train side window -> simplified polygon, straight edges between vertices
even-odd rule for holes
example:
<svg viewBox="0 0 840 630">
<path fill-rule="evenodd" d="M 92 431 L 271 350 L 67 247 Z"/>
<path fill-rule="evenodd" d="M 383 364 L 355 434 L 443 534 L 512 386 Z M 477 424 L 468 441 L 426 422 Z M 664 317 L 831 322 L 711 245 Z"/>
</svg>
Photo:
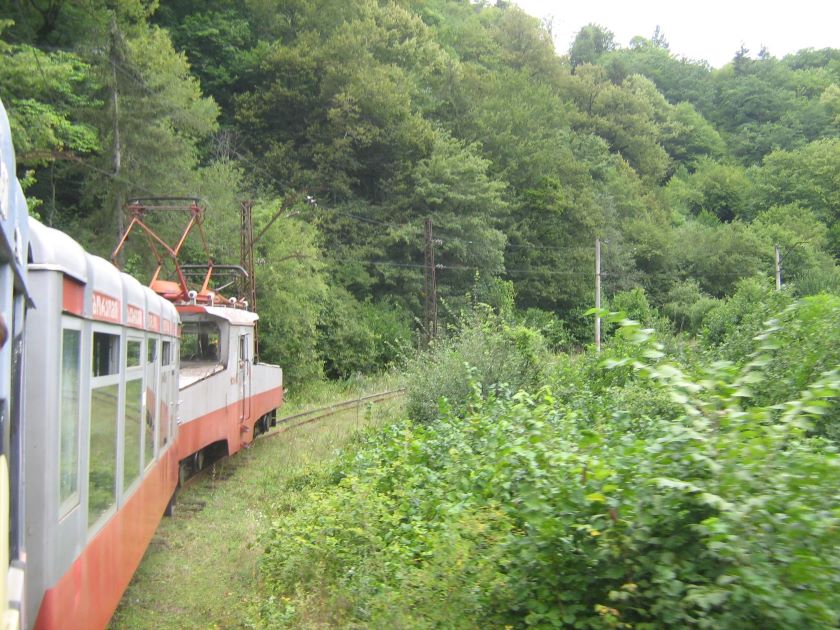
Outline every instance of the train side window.
<svg viewBox="0 0 840 630">
<path fill-rule="evenodd" d="M 60 516 L 63 516 L 79 503 L 79 451 L 80 415 L 81 331 L 65 328 L 62 332 L 62 349 L 60 417 L 59 462 L 60 479 L 59 488 Z"/>
<path fill-rule="evenodd" d="M 114 505 L 116 498 L 117 426 L 119 383 L 91 388 L 90 442 L 89 463 L 89 488 L 88 505 L 89 525 L 93 526 L 99 517 Z"/>
<path fill-rule="evenodd" d="M 239 357 L 240 361 L 248 361 L 248 335 L 240 335 L 239 340 L 240 347 L 239 348 Z"/>
<path fill-rule="evenodd" d="M 93 352 L 90 409 L 90 425 L 88 471 L 88 523 L 92 528 L 99 518 L 116 503 L 117 471 L 117 441 L 120 387 L 120 335 L 99 331 L 93 331 Z"/>
<path fill-rule="evenodd" d="M 141 475 L 143 468 L 143 463 L 141 451 L 144 435 L 144 431 L 142 415 L 143 407 L 143 370 L 141 366 L 142 356 L 142 340 L 128 338 L 127 343 L 126 355 L 125 394 L 123 408 L 124 427 L 123 436 L 123 471 L 122 488 L 124 492 Z"/>
<path fill-rule="evenodd" d="M 151 463 L 155 455 L 155 440 L 154 436 L 158 405 L 159 391 L 156 362 L 158 354 L 158 340 L 149 336 L 147 340 L 147 362 L 145 368 L 145 411 L 144 434 L 144 467 Z"/>
<path fill-rule="evenodd" d="M 126 354 L 126 367 L 129 368 L 141 366 L 142 356 L 142 342 L 135 340 L 128 340 Z"/>
<path fill-rule="evenodd" d="M 119 370 L 119 355 L 120 339 L 119 335 L 110 334 L 102 332 L 93 332 L 93 357 L 92 368 L 94 377 L 118 374 Z"/>
<path fill-rule="evenodd" d="M 123 482 L 122 487 L 125 491 L 141 474 L 143 467 L 143 463 L 141 459 L 141 442 L 143 438 L 142 407 L 142 379 L 139 374 L 137 377 L 126 381 L 124 409 L 123 462 Z"/>
<path fill-rule="evenodd" d="M 172 369 L 162 369 L 161 373 L 160 388 L 158 394 L 159 403 L 158 428 L 158 449 L 162 449 L 168 444 L 169 440 L 172 407 L 169 402 L 172 396 Z M 161 352 L 161 364 L 163 368 L 170 365 L 172 361 L 172 342 L 163 340 Z"/>
</svg>

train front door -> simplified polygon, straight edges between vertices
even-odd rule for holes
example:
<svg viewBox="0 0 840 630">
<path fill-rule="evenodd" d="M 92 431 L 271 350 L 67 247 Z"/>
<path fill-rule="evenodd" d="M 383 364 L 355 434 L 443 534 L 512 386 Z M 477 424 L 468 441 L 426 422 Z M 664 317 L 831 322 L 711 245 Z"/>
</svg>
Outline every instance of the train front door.
<svg viewBox="0 0 840 630">
<path fill-rule="evenodd" d="M 239 361 L 238 365 L 239 372 L 238 376 L 239 388 L 240 422 L 244 422 L 250 418 L 251 412 L 251 333 L 244 333 L 239 335 Z"/>
</svg>

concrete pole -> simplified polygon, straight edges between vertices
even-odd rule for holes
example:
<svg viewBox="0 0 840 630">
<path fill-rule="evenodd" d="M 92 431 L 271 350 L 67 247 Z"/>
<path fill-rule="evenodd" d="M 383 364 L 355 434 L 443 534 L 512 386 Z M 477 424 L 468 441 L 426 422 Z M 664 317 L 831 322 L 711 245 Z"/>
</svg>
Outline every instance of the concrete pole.
<svg viewBox="0 0 840 630">
<path fill-rule="evenodd" d="M 781 260 L 780 249 L 778 245 L 774 245 L 775 261 L 775 270 L 776 290 L 780 292 L 782 284 L 782 280 L 781 271 L 782 273 Z"/>
</svg>

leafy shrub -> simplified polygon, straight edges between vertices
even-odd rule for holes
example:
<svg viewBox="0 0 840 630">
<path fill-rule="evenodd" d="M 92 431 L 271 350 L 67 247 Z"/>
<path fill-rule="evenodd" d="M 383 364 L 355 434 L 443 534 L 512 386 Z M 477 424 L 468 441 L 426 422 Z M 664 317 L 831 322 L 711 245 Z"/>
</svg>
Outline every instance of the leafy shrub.
<svg viewBox="0 0 840 630">
<path fill-rule="evenodd" d="M 326 376 L 333 378 L 347 378 L 354 374 L 368 374 L 380 372 L 400 361 L 411 346 L 412 335 L 410 317 L 405 311 L 388 303 L 360 302 L 344 289 L 332 288 L 318 326 L 318 336 L 317 349 L 323 360 Z"/>
<path fill-rule="evenodd" d="M 840 392 L 837 371 L 820 376 L 797 400 L 776 409 L 745 404 L 746 388 L 761 379 L 772 348 L 768 343 L 744 369 L 717 362 L 695 380 L 661 357 L 661 351 L 638 327 L 625 327 L 626 352 L 607 361 L 616 369 L 632 368 L 649 389 L 664 393 L 680 410 L 657 417 L 640 436 L 612 420 L 625 403 L 602 397 L 600 407 L 577 405 L 571 392 L 559 397 L 548 392 L 481 397 L 476 389 L 463 415 L 445 406 L 434 424 L 402 422 L 367 438 L 356 453 L 347 453 L 332 475 L 310 486 L 298 512 L 278 514 L 267 537 L 262 570 L 266 595 L 255 622 L 265 627 L 302 627 L 314 591 L 328 611 L 330 627 L 476 628 L 480 627 L 831 628 L 840 623 L 840 513 L 836 501 L 840 464 L 836 450 L 803 434 L 807 426 Z M 573 379 L 576 363 L 565 367 Z"/>
<path fill-rule="evenodd" d="M 697 333 L 700 329 L 703 320 L 709 312 L 720 301 L 703 293 L 695 280 L 687 280 L 675 284 L 670 288 L 666 296 L 665 301 L 661 308 L 662 313 L 669 318 L 677 332 Z"/>
<path fill-rule="evenodd" d="M 492 385 L 514 390 L 524 387 L 538 386 L 548 358 L 543 338 L 538 332 L 522 325 L 508 323 L 488 309 L 480 305 L 471 313 L 464 316 L 459 329 L 450 337 L 438 341 L 428 350 L 410 362 L 407 370 L 408 412 L 411 417 L 421 422 L 431 422 L 439 415 L 439 400 L 444 397 L 457 414 L 464 411 L 475 383 L 486 392 Z"/>
<path fill-rule="evenodd" d="M 772 327 L 761 339 L 767 363 L 763 370 L 765 378 L 752 385 L 752 391 L 758 404 L 774 405 L 795 399 L 824 372 L 840 369 L 840 296 L 819 295 L 806 298 L 790 306 L 776 319 L 772 320 Z M 840 443 L 840 411 L 835 407 L 828 407 L 815 424 L 813 432 L 828 437 Z"/>
<path fill-rule="evenodd" d="M 706 346 L 714 349 L 720 358 L 737 361 L 747 357 L 752 353 L 753 339 L 763 328 L 766 321 L 789 305 L 792 300 L 789 294 L 775 291 L 769 281 L 753 278 L 739 281 L 736 292 L 732 296 L 710 309 L 703 321 L 702 337 Z"/>
</svg>

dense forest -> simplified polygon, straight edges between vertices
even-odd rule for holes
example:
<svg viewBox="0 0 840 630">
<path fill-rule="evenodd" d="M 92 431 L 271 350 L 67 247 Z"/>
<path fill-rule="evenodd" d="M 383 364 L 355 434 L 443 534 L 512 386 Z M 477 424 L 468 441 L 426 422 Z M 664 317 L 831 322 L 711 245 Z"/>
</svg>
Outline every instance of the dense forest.
<svg viewBox="0 0 840 630">
<path fill-rule="evenodd" d="M 397 367 L 407 382 L 407 418 L 360 438 L 336 462 L 305 471 L 260 509 L 266 516 L 265 549 L 247 627 L 554 628 L 836 628 L 840 622 L 840 457 L 840 49 L 804 50 L 781 58 L 741 48 L 723 68 L 675 56 L 658 28 L 622 47 L 602 25 L 584 26 L 565 51 L 552 38 L 551 27 L 507 2 L 452 0 L 32 0 L 0 1 L 0 97 L 10 113 L 20 173 L 33 214 L 107 257 L 126 221 L 125 203 L 136 196 L 197 195 L 207 205 L 206 226 L 216 263 L 239 262 L 240 203 L 253 202 L 262 357 L 283 365 L 289 387 Z M 435 258 L 440 336 L 430 344 L 424 273 L 430 248 Z M 595 239 L 602 243 L 603 310 L 593 314 Z M 153 261 L 136 245 L 122 262 L 142 279 Z M 603 316 L 604 350 L 592 348 L 592 315 Z M 166 216 L 155 225 L 166 234 L 178 229 Z M 778 250 L 783 287 L 773 283 Z"/>
<path fill-rule="evenodd" d="M 125 201 L 134 196 L 197 195 L 207 202 L 207 225 L 216 262 L 239 262 L 239 203 L 254 200 L 257 231 L 280 209 L 282 215 L 257 245 L 263 357 L 284 364 L 290 383 L 378 370 L 401 358 L 424 337 L 424 220 L 433 220 L 441 329 L 472 303 L 512 304 L 519 318 L 548 333 L 556 347 L 570 349 L 591 342 L 591 322 L 581 315 L 593 304 L 594 239 L 603 239 L 603 288 L 607 298 L 639 287 L 678 330 L 696 331 L 706 312 L 746 277 L 773 277 L 775 244 L 782 252 L 784 281 L 802 295 L 840 286 L 840 60 L 840 49 L 806 50 L 778 59 L 768 51 L 739 50 L 722 69 L 672 55 L 660 30 L 621 48 L 607 29 L 591 24 L 580 31 L 567 51 L 557 51 L 548 26 L 508 2 L 331 0 L 99 1 L 36 0 L 0 2 L 0 94 L 10 113 L 20 168 L 34 214 L 107 257 L 125 221 Z M 138 249 L 124 261 L 142 279 L 150 263 Z"/>
</svg>

